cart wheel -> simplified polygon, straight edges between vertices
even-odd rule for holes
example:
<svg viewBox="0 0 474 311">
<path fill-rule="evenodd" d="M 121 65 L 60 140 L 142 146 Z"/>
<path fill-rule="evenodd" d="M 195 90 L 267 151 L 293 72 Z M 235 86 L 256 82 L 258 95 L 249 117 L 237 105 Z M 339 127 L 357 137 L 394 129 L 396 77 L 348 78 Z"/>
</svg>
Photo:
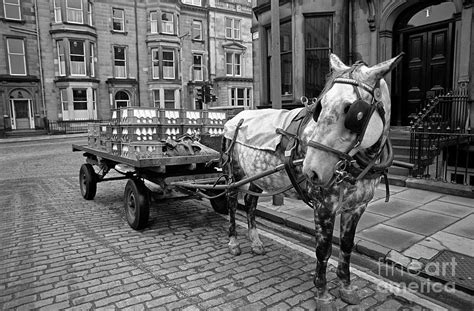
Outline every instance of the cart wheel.
<svg viewBox="0 0 474 311">
<path fill-rule="evenodd" d="M 219 213 L 220 214 L 227 215 L 228 213 L 228 205 L 227 198 L 226 194 L 221 196 L 214 199 L 210 199 L 210 201 L 211 205 L 215 212 Z M 208 193 L 209 195 L 214 196 L 220 193 L 218 192 L 211 192 L 213 193 Z"/>
<path fill-rule="evenodd" d="M 147 224 L 149 216 L 149 208 L 150 204 L 149 191 L 141 180 L 135 179 L 129 179 L 125 187 L 124 197 L 125 207 L 125 212 L 127 221 L 132 228 L 136 230 L 140 230 L 145 228 Z"/>
<path fill-rule="evenodd" d="M 91 200 L 95 197 L 97 189 L 97 176 L 92 165 L 87 163 L 81 165 L 79 176 L 79 180 L 81 193 L 84 199 Z"/>
</svg>

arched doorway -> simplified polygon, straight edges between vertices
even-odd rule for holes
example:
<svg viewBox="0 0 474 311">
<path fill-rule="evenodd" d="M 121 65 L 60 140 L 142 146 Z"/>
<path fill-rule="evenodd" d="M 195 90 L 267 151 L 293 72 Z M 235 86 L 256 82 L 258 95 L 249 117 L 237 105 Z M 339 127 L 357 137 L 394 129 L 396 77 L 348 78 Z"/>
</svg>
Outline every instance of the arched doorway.
<svg viewBox="0 0 474 311">
<path fill-rule="evenodd" d="M 11 125 L 13 130 L 30 129 L 35 129 L 34 121 L 33 106 L 31 96 L 29 92 L 23 89 L 17 89 L 10 92 L 9 99 L 10 105 Z"/>
<path fill-rule="evenodd" d="M 130 106 L 130 97 L 128 93 L 124 91 L 117 91 L 114 98 L 115 100 L 115 107 L 118 108 L 126 107 Z"/>
<path fill-rule="evenodd" d="M 423 108 L 426 98 L 444 92 L 452 87 L 454 39 L 454 19 L 455 7 L 452 2 L 443 2 L 436 5 L 418 4 L 408 9 L 400 15 L 395 24 L 394 29 L 397 38 L 395 50 L 406 52 L 398 81 L 400 93 L 400 102 L 393 108 L 395 118 L 392 118 L 394 125 L 409 125 L 412 117 Z"/>
</svg>

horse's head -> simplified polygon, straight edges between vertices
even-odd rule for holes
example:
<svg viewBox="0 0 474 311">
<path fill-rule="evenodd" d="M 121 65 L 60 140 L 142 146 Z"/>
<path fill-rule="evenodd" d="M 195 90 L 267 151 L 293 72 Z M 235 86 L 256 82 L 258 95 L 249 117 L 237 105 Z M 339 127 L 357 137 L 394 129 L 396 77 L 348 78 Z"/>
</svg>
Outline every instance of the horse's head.
<svg viewBox="0 0 474 311">
<path fill-rule="evenodd" d="M 330 54 L 331 73 L 326 82 L 325 87 L 317 101 L 313 106 L 313 119 L 305 129 L 304 134 L 308 146 L 303 164 L 303 172 L 311 184 L 324 186 L 329 184 L 335 175 L 335 168 L 361 150 L 369 148 L 375 145 L 388 135 L 390 119 L 390 97 L 388 87 L 383 77 L 394 68 L 403 54 L 373 66 L 369 67 L 359 62 L 350 67 L 346 66 L 336 55 Z"/>
</svg>

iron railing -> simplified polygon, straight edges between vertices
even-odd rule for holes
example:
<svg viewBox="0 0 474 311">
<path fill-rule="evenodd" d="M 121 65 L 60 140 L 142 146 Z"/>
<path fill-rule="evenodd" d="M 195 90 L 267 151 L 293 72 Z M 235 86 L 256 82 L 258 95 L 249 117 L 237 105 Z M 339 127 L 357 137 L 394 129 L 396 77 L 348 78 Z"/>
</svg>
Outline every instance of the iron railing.
<svg viewBox="0 0 474 311">
<path fill-rule="evenodd" d="M 474 186 L 474 134 L 471 130 L 469 122 L 470 114 L 468 93 L 466 89 L 460 89 L 427 99 L 426 103 L 412 120 L 410 148 L 410 160 L 415 166 L 411 173 L 415 177 Z"/>
<path fill-rule="evenodd" d="M 46 124 L 47 128 L 49 134 L 64 134 L 83 133 L 87 133 L 88 127 L 88 123 L 92 122 L 96 122 L 99 120 L 47 120 Z"/>
</svg>

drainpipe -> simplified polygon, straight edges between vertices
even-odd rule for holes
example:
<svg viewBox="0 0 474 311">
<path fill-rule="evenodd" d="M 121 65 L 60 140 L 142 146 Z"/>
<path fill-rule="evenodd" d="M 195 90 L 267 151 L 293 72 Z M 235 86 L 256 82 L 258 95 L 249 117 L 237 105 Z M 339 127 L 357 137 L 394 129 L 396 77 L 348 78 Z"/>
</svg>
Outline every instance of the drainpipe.
<svg viewBox="0 0 474 311">
<path fill-rule="evenodd" d="M 136 76 L 137 82 L 137 96 L 138 106 L 141 106 L 140 93 L 140 72 L 139 54 L 139 50 L 138 29 L 138 23 L 137 4 L 137 0 L 134 0 L 134 5 L 135 23 L 136 41 L 135 39 L 136 50 L 136 54 L 137 74 L 137 78 Z"/>
<path fill-rule="evenodd" d="M 36 30 L 36 34 L 38 53 L 39 63 L 40 79 L 41 95 L 43 114 L 44 117 L 46 117 L 47 110 L 46 109 L 45 99 L 44 80 L 44 73 L 42 63 L 42 54 L 40 40 L 38 14 L 37 0 L 35 0 L 34 4 L 35 8 L 35 16 Z"/>
<path fill-rule="evenodd" d="M 353 23 L 354 19 L 353 12 L 353 0 L 349 0 L 348 3 L 348 18 L 349 22 L 348 33 L 348 41 L 349 59 L 349 64 L 353 64 Z"/>
</svg>

